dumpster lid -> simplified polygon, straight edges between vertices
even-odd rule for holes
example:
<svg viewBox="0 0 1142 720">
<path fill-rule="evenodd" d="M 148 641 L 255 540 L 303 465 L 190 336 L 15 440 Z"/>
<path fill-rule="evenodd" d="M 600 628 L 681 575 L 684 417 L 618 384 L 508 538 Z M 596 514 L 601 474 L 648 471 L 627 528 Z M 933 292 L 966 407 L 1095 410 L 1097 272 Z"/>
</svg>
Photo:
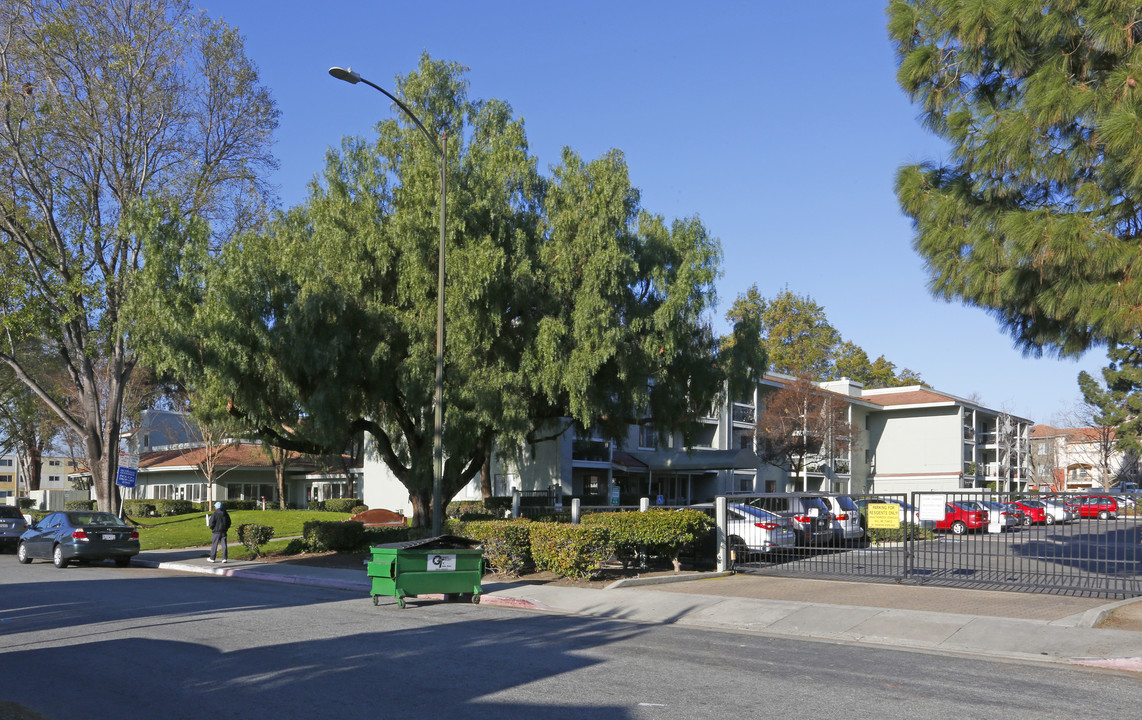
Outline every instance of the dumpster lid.
<svg viewBox="0 0 1142 720">
<path fill-rule="evenodd" d="M 450 535 L 441 535 L 435 537 L 371 546 L 375 548 L 432 550 L 445 549 L 469 549 L 474 548 L 481 544 L 479 541 L 462 537 Z"/>
</svg>

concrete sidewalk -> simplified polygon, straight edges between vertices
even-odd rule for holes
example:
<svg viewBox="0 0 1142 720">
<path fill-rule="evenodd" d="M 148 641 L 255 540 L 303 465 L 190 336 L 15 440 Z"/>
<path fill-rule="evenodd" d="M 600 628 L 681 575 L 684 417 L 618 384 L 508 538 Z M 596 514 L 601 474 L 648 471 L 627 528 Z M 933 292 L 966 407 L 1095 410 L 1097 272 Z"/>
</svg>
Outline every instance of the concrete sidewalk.
<svg viewBox="0 0 1142 720">
<path fill-rule="evenodd" d="M 1117 602 L 1099 599 L 950 588 L 810 580 L 739 575 L 720 577 L 709 573 L 684 576 L 688 581 L 648 584 L 618 582 L 604 590 L 507 582 L 484 582 L 483 604 L 644 623 L 667 623 L 727 631 L 859 643 L 1029 661 L 1075 663 L 1142 673 L 1142 632 L 1094 628 L 1096 624 L 1117 608 L 1142 599 Z M 342 589 L 368 596 L 370 585 L 363 567 L 360 571 L 252 561 L 234 561 L 224 564 L 207 564 L 203 549 L 143 552 L 134 559 L 137 565 L 178 571 Z"/>
</svg>

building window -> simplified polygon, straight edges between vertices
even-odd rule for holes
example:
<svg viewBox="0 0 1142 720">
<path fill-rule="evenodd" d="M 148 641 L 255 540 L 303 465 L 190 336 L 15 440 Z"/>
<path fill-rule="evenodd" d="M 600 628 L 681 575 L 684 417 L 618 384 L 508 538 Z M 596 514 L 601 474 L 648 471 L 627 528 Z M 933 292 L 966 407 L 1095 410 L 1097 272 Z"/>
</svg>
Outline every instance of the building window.
<svg viewBox="0 0 1142 720">
<path fill-rule="evenodd" d="M 0 483 L 11 483 L 13 480 L 13 476 L 10 474 L 4 474 L 0 476 Z"/>
<path fill-rule="evenodd" d="M 49 466 L 55 467 L 59 467 L 62 463 L 58 460 L 49 460 Z"/>
<path fill-rule="evenodd" d="M 7 467 L 13 467 L 13 462 L 11 458 L 0 458 L 0 466 Z"/>
<path fill-rule="evenodd" d="M 658 447 L 658 433 L 656 429 L 643 425 L 639 431 L 639 448 L 654 449 Z"/>
</svg>

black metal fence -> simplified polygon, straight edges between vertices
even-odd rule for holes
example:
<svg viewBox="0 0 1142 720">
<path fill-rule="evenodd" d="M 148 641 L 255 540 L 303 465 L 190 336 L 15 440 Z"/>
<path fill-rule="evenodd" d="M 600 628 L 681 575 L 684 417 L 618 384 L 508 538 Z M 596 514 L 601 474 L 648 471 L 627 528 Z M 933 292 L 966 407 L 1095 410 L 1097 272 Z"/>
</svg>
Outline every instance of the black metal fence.
<svg viewBox="0 0 1142 720">
<path fill-rule="evenodd" d="M 727 496 L 726 555 L 730 567 L 739 572 L 933 585 L 1120 598 L 1142 595 L 1142 515 L 1135 498 L 1094 492 L 1051 495 L 953 492 L 886 495 L 844 495 L 820 493 L 736 495 Z"/>
</svg>

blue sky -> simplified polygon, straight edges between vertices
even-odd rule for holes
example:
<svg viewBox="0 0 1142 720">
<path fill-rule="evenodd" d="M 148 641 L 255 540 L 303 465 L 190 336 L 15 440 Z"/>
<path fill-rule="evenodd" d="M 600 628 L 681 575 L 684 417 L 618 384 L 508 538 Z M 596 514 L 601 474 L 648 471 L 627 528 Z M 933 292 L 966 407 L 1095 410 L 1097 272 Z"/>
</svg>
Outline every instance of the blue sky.
<svg viewBox="0 0 1142 720">
<path fill-rule="evenodd" d="M 698 215 L 724 248 L 717 324 L 733 299 L 755 283 L 766 298 L 786 288 L 814 299 L 845 338 L 920 375 L 935 388 L 965 397 L 976 395 L 987 405 L 1047 423 L 1078 401 L 1076 377 L 1081 369 L 1096 374 L 1106 360 L 1100 348 L 1078 361 L 1024 358 L 987 313 L 931 298 L 922 264 L 911 248 L 912 231 L 891 190 L 896 169 L 902 164 L 941 157 L 944 146 L 920 127 L 915 109 L 895 82 L 895 56 L 886 36 L 883 3 L 872 0 L 714 2 L 428 2 L 199 0 L 208 12 L 238 27 L 282 113 L 275 151 L 282 165 L 273 180 L 286 207 L 303 201 L 306 183 L 320 170 L 326 150 L 346 135 L 371 136 L 375 122 L 393 113 L 388 100 L 365 85 L 351 86 L 328 76 L 329 66 L 349 66 L 392 92 L 394 77 L 414 69 L 422 52 L 468 65 L 471 97 L 505 99 L 525 121 L 529 142 L 543 172 L 555 164 L 564 145 L 591 159 L 614 147 L 623 150 L 646 209 L 669 218 Z"/>
</svg>

